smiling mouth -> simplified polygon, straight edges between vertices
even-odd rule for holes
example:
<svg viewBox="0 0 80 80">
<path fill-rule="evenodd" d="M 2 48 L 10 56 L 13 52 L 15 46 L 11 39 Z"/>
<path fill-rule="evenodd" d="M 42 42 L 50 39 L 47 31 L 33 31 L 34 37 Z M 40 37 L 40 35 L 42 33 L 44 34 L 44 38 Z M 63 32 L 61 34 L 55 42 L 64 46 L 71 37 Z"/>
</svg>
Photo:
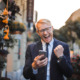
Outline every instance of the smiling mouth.
<svg viewBox="0 0 80 80">
<path fill-rule="evenodd" d="M 45 39 L 47 39 L 51 36 L 50 35 L 48 36 L 44 36 Z"/>
</svg>

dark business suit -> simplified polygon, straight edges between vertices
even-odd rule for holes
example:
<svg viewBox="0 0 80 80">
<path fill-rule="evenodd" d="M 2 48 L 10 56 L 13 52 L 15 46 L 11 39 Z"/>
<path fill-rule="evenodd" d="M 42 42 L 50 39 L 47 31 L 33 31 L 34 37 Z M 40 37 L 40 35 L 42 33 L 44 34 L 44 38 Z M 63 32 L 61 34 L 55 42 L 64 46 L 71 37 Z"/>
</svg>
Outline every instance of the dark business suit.
<svg viewBox="0 0 80 80">
<path fill-rule="evenodd" d="M 59 45 L 62 45 L 64 49 L 64 53 L 63 51 L 64 55 L 64 56 L 59 64 L 57 61 L 57 58 L 52 50 L 52 53 L 50 65 L 50 80 L 64 80 L 63 75 L 67 77 L 70 77 L 72 74 L 73 70 L 70 62 L 70 58 L 69 49 L 67 44 L 55 39 L 54 38 L 53 51 L 55 48 L 56 47 Z M 46 80 L 46 69 L 47 71 L 46 66 L 38 69 L 38 73 L 34 75 L 33 72 L 31 65 L 34 59 L 38 54 L 38 51 L 42 49 L 42 44 L 40 40 L 39 42 L 29 45 L 26 52 L 26 58 L 25 65 L 23 70 L 23 74 L 26 79 L 30 78 L 30 80 Z"/>
</svg>

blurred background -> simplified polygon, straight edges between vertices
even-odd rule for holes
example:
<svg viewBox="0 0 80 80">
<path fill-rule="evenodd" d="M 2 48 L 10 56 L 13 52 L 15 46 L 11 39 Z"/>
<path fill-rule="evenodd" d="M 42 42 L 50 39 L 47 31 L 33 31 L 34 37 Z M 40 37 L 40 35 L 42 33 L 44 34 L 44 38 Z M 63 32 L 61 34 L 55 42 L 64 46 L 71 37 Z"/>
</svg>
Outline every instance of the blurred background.
<svg viewBox="0 0 80 80">
<path fill-rule="evenodd" d="M 24 65 L 25 63 L 25 53 L 27 46 L 33 42 L 37 41 L 41 38 L 36 34 L 35 24 L 38 20 L 44 18 L 48 19 L 52 22 L 54 29 L 53 34 L 54 32 L 54 37 L 64 42 L 68 43 L 70 51 L 71 64 L 72 64 L 74 71 L 74 73 L 70 79 L 65 78 L 67 79 L 65 80 L 80 80 L 80 7 L 79 0 L 43 0 L 0 0 L 0 80 L 26 80 L 23 76 L 22 74 Z"/>
</svg>

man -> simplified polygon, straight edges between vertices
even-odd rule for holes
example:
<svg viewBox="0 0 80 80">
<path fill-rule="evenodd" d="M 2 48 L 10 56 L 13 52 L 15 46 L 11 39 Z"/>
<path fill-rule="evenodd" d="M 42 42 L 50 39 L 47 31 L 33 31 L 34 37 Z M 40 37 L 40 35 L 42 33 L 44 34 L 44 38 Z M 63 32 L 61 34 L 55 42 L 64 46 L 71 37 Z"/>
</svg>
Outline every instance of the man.
<svg viewBox="0 0 80 80">
<path fill-rule="evenodd" d="M 41 40 L 28 46 L 27 49 L 26 54 L 26 58 L 25 65 L 23 70 L 23 74 L 26 79 L 30 78 L 30 80 L 64 80 L 64 76 L 69 77 L 71 77 L 73 70 L 71 65 L 70 58 L 69 48 L 67 44 L 58 40 L 54 38 L 53 37 L 53 26 L 52 26 L 50 21 L 46 19 L 42 19 L 38 21 L 36 25 L 36 30 L 38 34 L 41 38 Z M 46 44 L 48 44 L 48 49 L 47 54 L 48 52 L 48 57 L 42 58 L 45 56 L 43 55 L 39 55 L 39 50 L 43 50 L 46 51 L 47 47 L 46 49 Z"/>
</svg>

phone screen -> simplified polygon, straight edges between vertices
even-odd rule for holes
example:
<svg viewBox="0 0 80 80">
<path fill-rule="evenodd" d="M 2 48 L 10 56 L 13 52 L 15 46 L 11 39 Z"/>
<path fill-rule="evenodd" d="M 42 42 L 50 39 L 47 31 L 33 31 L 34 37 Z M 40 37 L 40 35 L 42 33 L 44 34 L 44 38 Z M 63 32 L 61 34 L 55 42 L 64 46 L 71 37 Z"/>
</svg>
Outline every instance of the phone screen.
<svg viewBox="0 0 80 80">
<path fill-rule="evenodd" d="M 43 59 L 47 56 L 46 54 L 48 53 L 46 51 L 40 50 L 39 51 L 39 55 L 44 55 L 44 57 L 40 59 L 42 60 Z"/>
</svg>

